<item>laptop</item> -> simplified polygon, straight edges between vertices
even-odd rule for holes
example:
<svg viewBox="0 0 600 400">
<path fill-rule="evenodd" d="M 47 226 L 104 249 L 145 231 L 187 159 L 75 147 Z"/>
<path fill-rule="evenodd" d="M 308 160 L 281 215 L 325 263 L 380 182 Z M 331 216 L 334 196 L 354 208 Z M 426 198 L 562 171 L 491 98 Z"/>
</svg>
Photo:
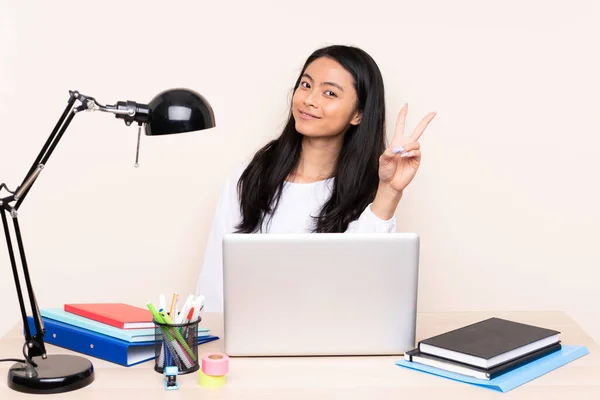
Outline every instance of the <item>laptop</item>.
<svg viewBox="0 0 600 400">
<path fill-rule="evenodd" d="M 264 234 L 226 234 L 223 239 L 223 285 L 224 339 L 225 353 L 231 356 L 312 356 L 362 355 L 398 355 L 415 348 L 419 247 L 419 236 L 413 233 L 332 233 Z"/>
</svg>

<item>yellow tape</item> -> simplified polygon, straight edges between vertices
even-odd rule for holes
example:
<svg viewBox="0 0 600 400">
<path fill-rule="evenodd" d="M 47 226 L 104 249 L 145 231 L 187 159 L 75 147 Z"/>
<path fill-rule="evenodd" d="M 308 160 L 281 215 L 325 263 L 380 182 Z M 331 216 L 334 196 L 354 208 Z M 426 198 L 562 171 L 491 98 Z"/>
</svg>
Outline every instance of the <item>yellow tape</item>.
<svg viewBox="0 0 600 400">
<path fill-rule="evenodd" d="M 205 374 L 202 370 L 203 369 L 199 369 L 199 382 L 200 386 L 207 388 L 217 388 L 223 386 L 225 383 L 225 376 L 210 376 Z"/>
</svg>

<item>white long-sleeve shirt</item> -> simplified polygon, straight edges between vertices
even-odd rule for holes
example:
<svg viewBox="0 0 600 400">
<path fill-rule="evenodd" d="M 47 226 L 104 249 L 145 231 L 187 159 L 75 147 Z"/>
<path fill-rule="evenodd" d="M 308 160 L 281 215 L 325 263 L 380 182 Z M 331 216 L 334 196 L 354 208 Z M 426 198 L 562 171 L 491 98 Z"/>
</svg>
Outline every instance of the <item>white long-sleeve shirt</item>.
<svg viewBox="0 0 600 400">
<path fill-rule="evenodd" d="M 204 259 L 197 286 L 196 295 L 205 295 L 204 311 L 211 312 L 223 312 L 223 284 L 222 241 L 225 234 L 234 232 L 236 226 L 241 220 L 239 201 L 237 193 L 237 183 L 244 168 L 238 168 L 226 182 L 217 205 L 204 255 Z M 334 177 L 326 180 L 310 183 L 285 183 L 277 209 L 268 222 L 263 223 L 263 233 L 310 233 L 314 228 L 314 219 L 310 216 L 317 216 L 323 205 L 330 197 Z M 351 222 L 345 232 L 352 233 L 389 233 L 397 231 L 395 216 L 388 220 L 382 220 L 373 213 L 369 204 L 357 219 Z"/>
</svg>

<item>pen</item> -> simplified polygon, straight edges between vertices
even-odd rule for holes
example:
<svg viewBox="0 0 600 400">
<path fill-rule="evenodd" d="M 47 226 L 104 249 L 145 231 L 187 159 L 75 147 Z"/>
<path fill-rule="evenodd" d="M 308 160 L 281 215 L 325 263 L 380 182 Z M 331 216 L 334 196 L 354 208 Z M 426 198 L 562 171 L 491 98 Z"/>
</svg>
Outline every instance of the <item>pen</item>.
<svg viewBox="0 0 600 400">
<path fill-rule="evenodd" d="M 177 300 L 179 295 L 176 291 L 173 295 L 172 300 L 171 306 L 170 307 L 169 314 L 172 318 L 173 317 Z"/>
<path fill-rule="evenodd" d="M 198 296 L 194 302 L 194 309 L 195 309 L 194 313 L 192 317 L 192 321 L 196 321 L 198 319 L 200 311 L 202 310 L 205 297 L 201 295 L 202 296 Z"/>
<path fill-rule="evenodd" d="M 194 297 L 193 295 L 189 295 L 186 300 L 183 306 L 183 307 L 177 317 L 176 322 L 177 323 L 179 324 L 184 323 L 186 317 L 190 308 L 193 304 Z"/>
<path fill-rule="evenodd" d="M 193 340 L 198 337 L 197 336 L 197 332 L 198 328 L 197 324 L 192 324 L 192 326 L 187 326 L 186 329 L 186 338 L 188 345 L 193 346 Z M 189 311 L 185 321 L 183 321 L 187 324 L 191 321 L 195 311 L 194 307 L 191 307 Z"/>
<path fill-rule="evenodd" d="M 186 318 L 184 322 L 187 323 L 189 323 L 191 320 L 194 314 L 194 307 L 191 307 Z"/>
<path fill-rule="evenodd" d="M 179 360 L 172 357 L 173 351 L 169 345 L 168 347 L 168 340 L 164 340 L 165 336 L 165 330 L 161 325 L 161 329 L 163 332 L 163 346 L 162 344 L 161 349 L 158 360 L 159 367 L 164 367 L 166 362 L 166 366 L 172 365 L 174 358 L 179 369 L 181 366 Z M 162 316 L 164 309 L 160 308 L 157 312 Z M 166 357 L 164 356 L 166 351 Z"/>
<path fill-rule="evenodd" d="M 166 303 L 165 296 L 164 294 L 160 294 L 159 297 L 159 306 L 162 310 L 166 309 Z"/>
<path fill-rule="evenodd" d="M 160 323 L 164 323 L 164 321 L 160 313 L 156 310 L 151 302 L 147 302 L 147 304 L 146 304 L 148 308 L 152 314 L 155 320 Z"/>
</svg>

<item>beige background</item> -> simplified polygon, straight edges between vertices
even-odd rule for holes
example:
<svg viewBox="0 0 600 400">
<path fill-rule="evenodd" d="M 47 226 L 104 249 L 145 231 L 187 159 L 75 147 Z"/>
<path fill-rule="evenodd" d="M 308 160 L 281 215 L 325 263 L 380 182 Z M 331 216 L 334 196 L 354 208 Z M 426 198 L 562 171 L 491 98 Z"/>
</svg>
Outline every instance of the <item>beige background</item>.
<svg viewBox="0 0 600 400">
<path fill-rule="evenodd" d="M 163 293 L 194 291 L 217 196 L 228 173 L 282 128 L 292 86 L 305 58 L 316 48 L 331 43 L 357 44 L 377 60 L 386 82 L 389 131 L 403 102 L 409 102 L 408 126 L 412 128 L 430 110 L 439 113 L 422 139 L 423 165 L 397 210 L 399 230 L 418 232 L 422 238 L 419 309 L 423 311 L 552 309 L 567 311 L 599 342 L 600 192 L 598 185 L 600 134 L 597 111 L 600 107 L 599 8 L 591 1 L 505 1 L 497 3 L 474 1 L 326 1 L 148 2 L 14 1 L 0 0 L 0 181 L 16 188 L 65 107 L 70 88 L 95 97 L 103 103 L 131 100 L 146 102 L 163 89 L 180 86 L 193 88 L 207 97 L 214 107 L 218 128 L 204 133 L 142 139 L 139 169 L 134 168 L 136 129 L 99 112 L 77 116 L 20 210 L 29 264 L 40 307 L 60 306 L 66 302 L 122 301 L 141 305 Z M 18 305 L 4 243 L 0 244 L 0 335 L 18 321 Z"/>
</svg>

